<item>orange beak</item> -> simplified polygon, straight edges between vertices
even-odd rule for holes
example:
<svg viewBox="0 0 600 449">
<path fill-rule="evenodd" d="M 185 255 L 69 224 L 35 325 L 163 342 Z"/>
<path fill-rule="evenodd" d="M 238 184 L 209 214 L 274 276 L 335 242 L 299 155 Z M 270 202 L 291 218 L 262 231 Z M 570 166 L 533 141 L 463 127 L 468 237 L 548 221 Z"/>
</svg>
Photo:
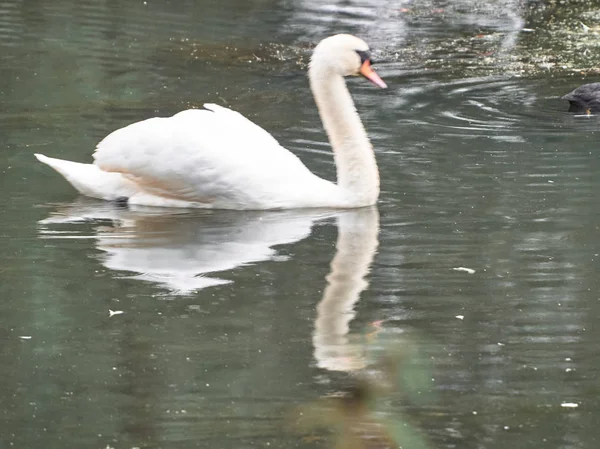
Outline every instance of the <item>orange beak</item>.
<svg viewBox="0 0 600 449">
<path fill-rule="evenodd" d="M 369 59 L 365 60 L 360 69 L 360 74 L 369 80 L 375 85 L 381 88 L 387 88 L 386 84 L 371 67 L 371 63 Z"/>
</svg>

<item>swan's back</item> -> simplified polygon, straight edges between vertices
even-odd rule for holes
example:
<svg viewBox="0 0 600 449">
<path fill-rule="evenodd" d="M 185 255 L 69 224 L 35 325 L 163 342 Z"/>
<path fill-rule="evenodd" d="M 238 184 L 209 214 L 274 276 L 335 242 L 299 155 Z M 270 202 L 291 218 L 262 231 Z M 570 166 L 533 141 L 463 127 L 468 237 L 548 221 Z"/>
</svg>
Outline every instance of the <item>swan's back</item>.
<svg viewBox="0 0 600 449">
<path fill-rule="evenodd" d="M 168 118 L 153 118 L 132 124 L 113 132 L 100 142 L 94 155 L 96 165 L 107 172 L 118 172 L 138 184 L 143 191 L 153 195 L 215 207 L 252 209 L 290 207 L 287 203 L 301 200 L 302 193 L 297 187 L 303 183 L 326 182 L 313 175 L 296 156 L 281 146 L 270 134 L 235 111 L 212 104 L 203 109 L 186 110 Z"/>
</svg>

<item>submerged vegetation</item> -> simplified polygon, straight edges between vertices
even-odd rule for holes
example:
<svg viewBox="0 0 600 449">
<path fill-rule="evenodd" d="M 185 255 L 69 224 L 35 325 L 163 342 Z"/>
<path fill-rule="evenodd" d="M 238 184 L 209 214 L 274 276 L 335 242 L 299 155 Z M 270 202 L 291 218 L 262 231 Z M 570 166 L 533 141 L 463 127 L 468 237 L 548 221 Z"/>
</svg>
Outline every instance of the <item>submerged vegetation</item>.
<svg viewBox="0 0 600 449">
<path fill-rule="evenodd" d="M 336 390 L 314 401 L 297 407 L 288 417 L 293 429 L 300 432 L 305 442 L 320 442 L 319 447 L 342 449 L 388 449 L 400 447 L 409 447 L 413 449 L 427 449 L 430 445 L 425 436 L 418 430 L 421 426 L 417 418 L 401 411 L 409 406 L 429 402 L 433 387 L 430 366 L 412 337 L 400 337 L 395 333 L 380 329 L 365 334 L 362 344 L 357 346 L 357 357 L 365 358 L 365 367 L 349 373 L 339 384 Z"/>
<path fill-rule="evenodd" d="M 511 73 L 524 76 L 535 76 L 549 72 L 566 75 L 580 75 L 600 73 L 600 3 L 593 1 L 500 1 L 495 7 L 498 11 L 482 11 L 481 14 L 497 13 L 501 16 L 496 22 L 490 21 L 484 25 L 470 16 L 466 6 L 469 2 L 439 2 L 428 0 L 388 11 L 389 21 L 397 24 L 398 29 L 409 27 L 422 30 L 434 25 L 439 30 L 440 22 L 451 32 L 445 33 L 408 33 L 400 46 L 375 45 L 376 55 L 381 62 L 400 62 L 419 69 L 444 71 L 450 75 L 481 76 Z M 162 56 L 177 59 L 186 64 L 198 61 L 214 64 L 242 64 L 257 68 L 285 72 L 291 69 L 304 70 L 308 62 L 312 48 L 311 44 L 293 46 L 271 43 L 250 44 L 241 42 L 219 46 L 184 39 L 173 41 L 161 50 Z M 472 2 L 490 8 L 490 2 Z M 516 10 L 509 8 L 519 6 Z"/>
<path fill-rule="evenodd" d="M 551 71 L 558 74 L 594 74 L 600 72 L 600 3 L 588 1 L 556 2 L 529 2 L 523 9 L 523 15 L 518 19 L 515 15 L 514 30 L 499 30 L 492 28 L 471 30 L 462 37 L 442 39 L 438 42 L 433 41 L 418 50 L 419 42 L 408 42 L 403 56 L 423 64 L 426 68 L 436 68 L 453 71 L 466 71 L 473 75 L 482 75 L 510 73 L 534 76 Z M 447 57 L 437 57 L 449 54 L 453 56 Z"/>
</svg>

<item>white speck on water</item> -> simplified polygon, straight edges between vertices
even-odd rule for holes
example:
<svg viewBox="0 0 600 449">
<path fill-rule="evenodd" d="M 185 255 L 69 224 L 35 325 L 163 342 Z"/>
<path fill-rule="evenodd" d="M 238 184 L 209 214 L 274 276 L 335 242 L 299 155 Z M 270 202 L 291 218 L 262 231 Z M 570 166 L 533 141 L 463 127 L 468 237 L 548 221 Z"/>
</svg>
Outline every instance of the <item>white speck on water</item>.
<svg viewBox="0 0 600 449">
<path fill-rule="evenodd" d="M 475 270 L 470 268 L 464 267 L 460 266 L 462 267 L 457 267 L 452 269 L 455 271 L 463 271 L 469 273 L 467 274 L 471 274 L 475 273 Z"/>
<path fill-rule="evenodd" d="M 464 315 L 457 315 L 454 317 L 460 320 L 463 320 L 464 319 Z"/>
<path fill-rule="evenodd" d="M 580 23 L 582 27 L 584 33 L 588 33 L 590 29 L 589 27 L 582 22 L 580 20 Z"/>
<path fill-rule="evenodd" d="M 497 345 L 500 346 L 505 346 L 505 344 L 501 342 L 498 342 Z"/>
<path fill-rule="evenodd" d="M 509 430 L 509 426 L 504 426 L 504 428 L 503 426 L 504 430 Z"/>
<path fill-rule="evenodd" d="M 472 411 L 473 416 L 474 415 L 477 415 L 478 414 L 477 411 Z"/>
<path fill-rule="evenodd" d="M 24 335 L 23 336 L 19 336 L 20 339 L 25 340 L 29 340 L 33 337 L 32 336 Z"/>
<path fill-rule="evenodd" d="M 110 309 L 109 310 L 109 317 L 111 317 L 115 315 L 119 315 L 124 313 L 123 311 L 119 310 L 114 311 Z"/>
<path fill-rule="evenodd" d="M 576 403 L 563 402 L 565 403 L 561 403 L 561 407 L 568 408 L 576 408 L 580 405 Z"/>
</svg>

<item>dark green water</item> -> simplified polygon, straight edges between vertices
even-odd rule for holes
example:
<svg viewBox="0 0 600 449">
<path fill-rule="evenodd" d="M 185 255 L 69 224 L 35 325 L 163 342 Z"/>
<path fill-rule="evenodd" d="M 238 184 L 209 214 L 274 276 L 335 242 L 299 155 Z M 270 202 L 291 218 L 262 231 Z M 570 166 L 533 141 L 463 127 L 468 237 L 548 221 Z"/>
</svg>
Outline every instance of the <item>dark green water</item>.
<svg viewBox="0 0 600 449">
<path fill-rule="evenodd" d="M 502 60 L 491 76 L 472 76 L 461 48 L 440 48 L 436 54 L 452 72 L 401 58 L 403 40 L 432 40 L 498 31 L 498 54 L 510 55 L 521 28 L 519 2 L 502 1 L 503 7 L 474 8 L 471 0 L 451 10 L 447 2 L 191 1 L 106 2 L 62 1 L 0 1 L 0 208 L 0 301 L 0 448 L 151 448 L 332 447 L 332 442 L 305 432 L 291 433 L 284 417 L 294 408 L 343 391 L 353 371 L 369 363 L 367 353 L 388 344 L 422 354 L 409 378 L 420 383 L 384 398 L 378 417 L 420 433 L 429 448 L 597 448 L 598 444 L 600 357 L 599 353 L 600 163 L 596 117 L 574 117 L 558 98 L 582 80 L 557 76 L 550 70 L 531 78 L 502 72 Z M 248 212 L 133 210 L 78 197 L 61 177 L 33 159 L 33 153 L 86 162 L 100 139 L 116 128 L 153 115 L 166 115 L 209 101 L 233 107 L 265 127 L 320 175 L 332 178 L 335 170 L 305 78 L 306 49 L 324 36 L 347 30 L 366 39 L 383 59 L 376 69 L 391 87 L 381 92 L 359 78 L 348 83 L 376 149 L 383 189 L 378 208 L 351 212 Z M 401 10 L 420 6 L 418 17 Z"/>
</svg>

